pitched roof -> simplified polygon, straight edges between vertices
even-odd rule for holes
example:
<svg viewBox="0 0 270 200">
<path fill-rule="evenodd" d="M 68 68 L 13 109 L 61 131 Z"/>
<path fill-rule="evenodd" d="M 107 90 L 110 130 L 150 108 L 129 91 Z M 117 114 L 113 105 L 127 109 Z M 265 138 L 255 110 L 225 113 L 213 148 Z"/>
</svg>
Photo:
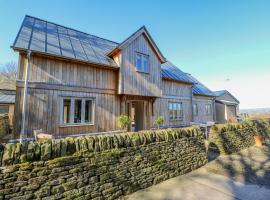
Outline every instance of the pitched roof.
<svg viewBox="0 0 270 200">
<path fill-rule="evenodd" d="M 187 74 L 193 81 L 194 84 L 192 90 L 193 94 L 197 95 L 201 95 L 214 97 L 215 96 L 213 92 L 207 87 L 203 84 L 190 74 Z"/>
<path fill-rule="evenodd" d="M 118 52 L 120 50 L 125 48 L 126 47 L 139 36 L 143 34 L 146 38 L 162 63 L 165 63 L 166 61 L 166 59 L 161 52 L 155 43 L 151 36 L 147 30 L 145 26 L 143 26 L 135 32 L 125 40 L 121 43 L 116 46 L 112 51 L 108 53 L 108 55 L 112 55 L 115 53 L 113 52 Z"/>
<path fill-rule="evenodd" d="M 215 102 L 227 105 L 239 105 L 237 104 L 239 103 L 230 101 L 222 100 L 215 100 Z"/>
<path fill-rule="evenodd" d="M 25 16 L 23 22 L 12 47 L 15 50 L 31 50 L 32 52 L 36 52 L 53 56 L 76 60 L 111 67 L 118 67 L 114 61 L 114 60 L 107 56 L 107 53 L 113 50 L 117 45 L 115 42 L 82 32 L 50 22 L 37 18 L 29 16 Z"/>
<path fill-rule="evenodd" d="M 214 96 L 220 96 L 225 94 L 226 92 L 226 90 L 221 90 L 219 91 L 214 91 L 212 92 L 216 95 Z"/>
<path fill-rule="evenodd" d="M 108 56 L 118 49 L 124 48 L 127 45 L 141 34 L 144 34 L 148 40 L 163 64 L 161 66 L 161 76 L 166 79 L 174 80 L 182 82 L 194 84 L 192 93 L 209 96 L 214 96 L 210 90 L 191 75 L 180 70 L 177 66 L 166 60 L 151 37 L 145 26 L 142 27 L 121 43 L 119 44 L 115 42 L 66 27 L 60 25 L 27 15 L 25 17 L 12 47 L 15 50 L 30 50 L 33 52 L 80 61 L 97 64 L 109 67 L 118 68 L 118 67 L 114 60 Z"/>
<path fill-rule="evenodd" d="M 184 72 L 179 69 L 179 68 L 169 61 L 167 61 L 161 65 L 161 74 L 162 78 L 172 80 L 183 82 L 189 83 L 193 84 L 193 80 Z"/>
<path fill-rule="evenodd" d="M 189 83 L 193 84 L 192 90 L 193 94 L 200 95 L 209 96 L 214 97 L 215 95 L 212 91 L 194 77 L 190 74 L 186 73 L 181 70 L 176 66 L 169 61 L 167 61 L 167 62 L 161 65 L 161 76 L 166 79 Z"/>
<path fill-rule="evenodd" d="M 6 94 L 0 91 L 0 103 L 6 104 L 10 104 L 13 103 L 11 104 L 15 103 L 15 93 L 14 95 L 10 94 Z"/>
<path fill-rule="evenodd" d="M 218 97 L 223 96 L 221 95 L 227 94 L 232 97 L 235 101 L 235 102 L 239 103 L 241 102 L 228 91 L 226 90 L 221 90 L 219 91 L 214 91 L 215 96 Z"/>
</svg>

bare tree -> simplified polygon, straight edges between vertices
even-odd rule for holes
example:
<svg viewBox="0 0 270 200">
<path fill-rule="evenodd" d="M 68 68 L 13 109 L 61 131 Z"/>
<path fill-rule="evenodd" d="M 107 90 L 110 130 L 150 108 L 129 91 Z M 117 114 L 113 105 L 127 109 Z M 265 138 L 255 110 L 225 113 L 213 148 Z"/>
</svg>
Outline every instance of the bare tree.
<svg viewBox="0 0 270 200">
<path fill-rule="evenodd" d="M 15 89 L 17 74 L 17 63 L 13 61 L 0 65 L 0 87 L 3 89 Z"/>
</svg>

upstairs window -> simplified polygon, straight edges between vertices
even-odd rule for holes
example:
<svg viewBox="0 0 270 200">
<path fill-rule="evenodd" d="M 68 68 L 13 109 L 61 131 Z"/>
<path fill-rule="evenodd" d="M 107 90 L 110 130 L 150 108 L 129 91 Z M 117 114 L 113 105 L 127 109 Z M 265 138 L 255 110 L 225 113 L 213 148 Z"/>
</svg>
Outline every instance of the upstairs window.
<svg viewBox="0 0 270 200">
<path fill-rule="evenodd" d="M 206 113 L 207 115 L 211 115 L 212 113 L 212 105 L 211 104 L 207 104 L 206 107 Z"/>
<path fill-rule="evenodd" d="M 138 53 L 136 53 L 136 58 L 135 62 L 136 70 L 140 72 L 149 73 L 149 56 L 144 54 Z"/>
<path fill-rule="evenodd" d="M 83 98 L 67 98 L 65 97 L 61 99 L 62 108 L 61 109 L 61 125 L 68 125 L 93 124 L 94 122 L 93 120 L 94 101 L 93 99 Z"/>
<path fill-rule="evenodd" d="M 181 120 L 183 117 L 183 112 L 182 103 L 174 103 L 170 102 L 169 105 L 168 110 L 169 108 L 169 119 L 172 120 Z"/>
<path fill-rule="evenodd" d="M 194 116 L 198 116 L 198 104 L 193 104 L 193 110 Z"/>
</svg>

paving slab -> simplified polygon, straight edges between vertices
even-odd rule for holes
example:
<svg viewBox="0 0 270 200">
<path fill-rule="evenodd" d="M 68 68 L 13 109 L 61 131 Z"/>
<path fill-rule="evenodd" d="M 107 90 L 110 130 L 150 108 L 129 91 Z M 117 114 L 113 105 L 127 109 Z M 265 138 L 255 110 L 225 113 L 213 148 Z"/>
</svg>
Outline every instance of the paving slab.
<svg viewBox="0 0 270 200">
<path fill-rule="evenodd" d="M 194 200 L 210 200 L 214 199 L 223 200 L 270 200 L 270 190 L 262 186 L 251 184 L 246 184 L 239 182 L 233 180 L 227 177 L 220 175 L 208 172 L 203 168 L 200 169 L 195 171 L 188 174 L 170 179 L 159 184 L 143 190 L 136 192 L 127 197 L 128 200 Z"/>
</svg>

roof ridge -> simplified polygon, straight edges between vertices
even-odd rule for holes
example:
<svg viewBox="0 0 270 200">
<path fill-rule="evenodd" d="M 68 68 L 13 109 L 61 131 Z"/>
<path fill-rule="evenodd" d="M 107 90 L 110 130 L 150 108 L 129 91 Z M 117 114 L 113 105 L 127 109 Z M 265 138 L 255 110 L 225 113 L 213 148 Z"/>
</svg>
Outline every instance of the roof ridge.
<svg viewBox="0 0 270 200">
<path fill-rule="evenodd" d="M 54 25 L 62 27 L 68 29 L 78 32 L 88 35 L 104 40 L 114 43 L 117 45 L 120 43 L 101 37 L 91 34 L 81 31 L 77 30 L 78 29 L 70 28 L 71 27 L 61 25 L 57 23 L 46 20 L 36 17 L 29 15 L 25 15 L 25 17 L 29 17 L 31 18 L 40 20 L 45 22 L 48 23 L 54 24 Z"/>
</svg>

